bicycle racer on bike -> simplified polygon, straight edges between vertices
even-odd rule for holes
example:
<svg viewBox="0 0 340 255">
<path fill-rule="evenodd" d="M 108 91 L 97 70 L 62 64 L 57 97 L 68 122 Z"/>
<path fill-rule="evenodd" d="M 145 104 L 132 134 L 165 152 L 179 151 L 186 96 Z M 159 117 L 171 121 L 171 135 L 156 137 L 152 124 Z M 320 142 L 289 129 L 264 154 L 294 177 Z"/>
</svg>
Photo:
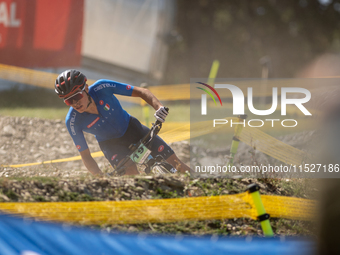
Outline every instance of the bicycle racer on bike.
<svg viewBox="0 0 340 255">
<path fill-rule="evenodd" d="M 86 76 L 79 71 L 72 69 L 63 72 L 58 76 L 55 82 L 55 92 L 70 108 L 65 120 L 67 128 L 81 156 L 82 160 L 88 171 L 95 175 L 104 175 L 91 155 L 84 136 L 83 131 L 95 135 L 100 147 L 106 158 L 114 168 L 130 153 L 128 148 L 130 144 L 138 142 L 150 129 L 143 125 L 139 121 L 124 110 L 114 94 L 136 97 L 140 97 L 156 110 L 154 115 L 157 120 L 164 122 L 168 113 L 156 97 L 147 89 L 133 86 L 109 80 L 102 79 L 95 82 L 92 86 L 88 86 Z M 181 172 L 190 171 L 190 168 L 179 159 L 169 145 L 158 136 L 154 140 L 151 150 L 151 156 L 160 155 L 169 163 L 175 167 Z M 131 175 L 138 174 L 136 165 L 131 162 L 127 165 L 126 174 Z"/>
</svg>

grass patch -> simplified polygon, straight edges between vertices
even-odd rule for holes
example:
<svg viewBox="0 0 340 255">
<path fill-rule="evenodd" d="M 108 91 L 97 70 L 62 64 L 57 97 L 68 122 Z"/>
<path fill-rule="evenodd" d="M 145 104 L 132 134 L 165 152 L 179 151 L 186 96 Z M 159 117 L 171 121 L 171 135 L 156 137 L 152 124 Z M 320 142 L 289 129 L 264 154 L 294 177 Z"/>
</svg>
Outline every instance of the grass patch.
<svg viewBox="0 0 340 255">
<path fill-rule="evenodd" d="M 13 88 L 12 90 L 0 91 L 0 115 L 9 116 L 22 117 L 22 116 L 34 118 L 34 117 L 48 119 L 62 119 L 64 120 L 68 111 L 69 107 L 64 104 L 62 100 L 57 97 L 53 90 L 39 88 L 33 89 L 23 89 Z M 180 102 L 164 102 L 164 104 L 170 108 L 170 113 L 166 120 L 169 122 L 186 122 L 190 120 L 190 105 Z M 140 105 L 122 103 L 123 107 L 128 113 L 142 121 L 144 120 L 143 109 Z M 151 122 L 155 120 L 153 115 L 155 111 L 151 106 L 147 106 L 149 109 L 149 121 Z"/>
<path fill-rule="evenodd" d="M 46 107 L 55 108 L 67 108 L 61 99 L 60 100 L 53 90 L 40 88 L 24 89 L 13 88 L 9 90 L 0 91 L 0 108 L 18 108 L 16 107 L 23 108 L 42 108 Z"/>
<path fill-rule="evenodd" d="M 0 108 L 0 115 L 7 116 L 21 117 L 23 116 L 32 118 L 53 119 L 60 119 L 64 120 L 66 116 L 68 109 L 66 108 L 31 108 L 18 107 L 14 108 Z"/>
<path fill-rule="evenodd" d="M 20 117 L 24 116 L 34 118 L 34 117 L 48 119 L 64 119 L 68 111 L 68 107 L 64 104 L 62 100 L 57 97 L 53 90 L 45 89 L 41 88 L 27 89 L 23 89 L 13 88 L 13 89 L 2 91 L 0 91 L 0 115 Z"/>
</svg>

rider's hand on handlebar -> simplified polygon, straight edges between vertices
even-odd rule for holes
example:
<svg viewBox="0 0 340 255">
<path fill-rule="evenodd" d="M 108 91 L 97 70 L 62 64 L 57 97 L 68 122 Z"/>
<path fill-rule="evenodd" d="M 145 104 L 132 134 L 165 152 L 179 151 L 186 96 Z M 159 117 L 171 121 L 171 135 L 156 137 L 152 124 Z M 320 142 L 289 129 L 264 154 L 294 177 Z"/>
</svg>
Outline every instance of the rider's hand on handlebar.
<svg viewBox="0 0 340 255">
<path fill-rule="evenodd" d="M 166 107 L 162 106 L 155 112 L 154 117 L 161 122 L 164 123 L 166 116 L 167 118 L 168 112 L 165 108 Z"/>
</svg>

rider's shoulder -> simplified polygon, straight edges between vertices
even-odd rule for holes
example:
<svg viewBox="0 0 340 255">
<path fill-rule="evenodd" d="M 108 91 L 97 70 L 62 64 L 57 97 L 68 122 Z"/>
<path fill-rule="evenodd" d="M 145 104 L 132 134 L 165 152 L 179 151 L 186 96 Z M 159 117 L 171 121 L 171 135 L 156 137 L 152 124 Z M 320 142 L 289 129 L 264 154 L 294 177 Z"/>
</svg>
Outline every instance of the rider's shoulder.
<svg viewBox="0 0 340 255">
<path fill-rule="evenodd" d="M 105 88 L 115 87 L 115 86 L 120 83 L 112 80 L 105 79 L 102 79 L 98 80 L 89 87 L 90 90 L 95 90 L 95 91 Z"/>
</svg>

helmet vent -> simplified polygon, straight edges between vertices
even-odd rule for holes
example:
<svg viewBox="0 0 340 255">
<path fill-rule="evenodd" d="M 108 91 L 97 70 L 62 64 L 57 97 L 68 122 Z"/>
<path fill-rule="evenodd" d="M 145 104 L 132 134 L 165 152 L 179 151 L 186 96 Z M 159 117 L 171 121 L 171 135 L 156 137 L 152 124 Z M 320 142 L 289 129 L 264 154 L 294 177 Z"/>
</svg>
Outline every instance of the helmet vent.
<svg viewBox="0 0 340 255">
<path fill-rule="evenodd" d="M 55 90 L 59 97 L 63 98 L 68 96 L 75 92 L 78 88 L 83 89 L 86 84 L 87 79 L 85 75 L 78 71 L 79 70 L 69 69 L 71 70 L 67 70 L 60 74 L 56 80 L 55 85 Z"/>
</svg>

